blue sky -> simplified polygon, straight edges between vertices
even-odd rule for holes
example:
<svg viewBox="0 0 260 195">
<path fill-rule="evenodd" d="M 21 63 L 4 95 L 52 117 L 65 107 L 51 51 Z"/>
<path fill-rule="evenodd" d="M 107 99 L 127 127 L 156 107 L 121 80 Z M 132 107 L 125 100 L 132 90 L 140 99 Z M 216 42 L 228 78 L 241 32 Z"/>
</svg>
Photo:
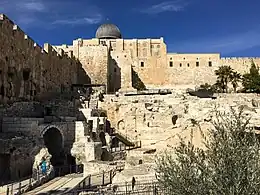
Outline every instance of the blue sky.
<svg viewBox="0 0 260 195">
<path fill-rule="evenodd" d="M 41 45 L 45 42 L 53 44 L 71 44 L 73 39 L 82 38 L 93 38 L 96 30 L 100 24 L 108 22 L 116 24 L 119 27 L 124 38 L 155 38 L 164 37 L 169 52 L 189 53 L 216 52 L 220 52 L 222 56 L 260 56 L 260 0 L 175 0 L 171 1 L 157 0 L 0 0 L 0 13 L 4 13 L 17 24 L 32 38 Z"/>
</svg>

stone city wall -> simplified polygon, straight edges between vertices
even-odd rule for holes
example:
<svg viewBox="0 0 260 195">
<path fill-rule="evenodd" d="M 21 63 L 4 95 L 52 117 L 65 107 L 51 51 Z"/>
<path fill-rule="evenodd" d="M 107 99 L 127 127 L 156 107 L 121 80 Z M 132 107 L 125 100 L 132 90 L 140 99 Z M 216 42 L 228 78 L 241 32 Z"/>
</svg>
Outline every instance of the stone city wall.
<svg viewBox="0 0 260 195">
<path fill-rule="evenodd" d="M 85 71 L 90 74 L 90 77 L 95 81 L 102 83 L 107 83 L 109 93 L 110 92 L 114 92 L 121 88 L 126 88 L 125 86 L 129 85 L 129 76 L 126 71 L 130 72 L 130 65 L 143 83 L 149 88 L 162 88 L 191 85 L 196 86 L 207 83 L 211 84 L 215 83 L 216 79 L 215 70 L 222 65 L 229 65 L 235 70 L 242 74 L 248 72 L 251 65 L 252 59 L 256 65 L 260 65 L 260 58 L 221 58 L 220 53 L 186 53 L 167 53 L 167 46 L 162 38 L 158 39 L 115 39 L 101 40 L 94 38 L 87 40 L 79 39 L 73 41 L 73 46 L 62 45 L 55 47 L 63 49 L 68 52 L 73 51 L 74 56 L 79 59 L 84 66 Z"/>
<path fill-rule="evenodd" d="M 0 88 L 0 96 L 2 101 L 23 99 L 30 100 L 39 95 L 52 91 L 61 91 L 69 88 L 70 85 L 77 82 L 77 73 L 80 65 L 73 57 L 71 52 L 68 56 L 61 48 L 57 53 L 50 44 L 45 44 L 43 49 L 38 45 L 16 25 L 4 15 L 2 13 L 0 16 Z"/>
</svg>

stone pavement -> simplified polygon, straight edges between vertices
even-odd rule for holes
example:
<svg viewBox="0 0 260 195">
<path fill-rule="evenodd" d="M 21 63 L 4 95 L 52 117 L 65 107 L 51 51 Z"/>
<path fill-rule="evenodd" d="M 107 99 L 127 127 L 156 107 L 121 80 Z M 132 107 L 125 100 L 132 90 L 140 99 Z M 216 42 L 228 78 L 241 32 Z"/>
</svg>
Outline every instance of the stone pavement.
<svg viewBox="0 0 260 195">
<path fill-rule="evenodd" d="M 58 177 L 41 186 L 40 186 L 29 192 L 25 193 L 25 195 L 34 195 L 55 194 L 59 195 L 68 193 L 72 191 L 81 184 L 85 180 L 86 183 L 85 186 L 86 189 L 89 185 L 89 176 L 83 176 L 83 174 L 70 174 L 72 175 L 67 175 L 62 177 Z M 102 173 L 100 174 L 91 175 L 91 181 L 90 179 L 91 185 L 92 187 L 104 185 L 106 185 L 110 183 L 110 179 L 109 174 L 105 174 L 103 182 L 103 177 Z"/>
<path fill-rule="evenodd" d="M 73 174 L 69 175 L 66 175 L 66 176 L 54 178 L 54 179 L 35 189 L 24 194 L 27 195 L 33 195 L 42 194 L 40 195 L 49 194 L 64 194 L 67 192 L 68 192 L 73 189 L 84 179 L 83 174 Z"/>
</svg>

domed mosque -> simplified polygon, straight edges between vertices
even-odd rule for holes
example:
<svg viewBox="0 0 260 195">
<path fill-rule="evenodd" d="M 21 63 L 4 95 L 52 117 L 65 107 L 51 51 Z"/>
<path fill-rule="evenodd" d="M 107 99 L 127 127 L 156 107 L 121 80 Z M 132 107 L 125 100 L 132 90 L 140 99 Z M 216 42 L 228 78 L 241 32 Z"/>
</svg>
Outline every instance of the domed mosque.
<svg viewBox="0 0 260 195">
<path fill-rule="evenodd" d="M 121 33 L 119 29 L 116 25 L 112 24 L 103 24 L 97 29 L 96 34 L 96 38 L 101 39 L 121 39 L 122 37 Z"/>
</svg>

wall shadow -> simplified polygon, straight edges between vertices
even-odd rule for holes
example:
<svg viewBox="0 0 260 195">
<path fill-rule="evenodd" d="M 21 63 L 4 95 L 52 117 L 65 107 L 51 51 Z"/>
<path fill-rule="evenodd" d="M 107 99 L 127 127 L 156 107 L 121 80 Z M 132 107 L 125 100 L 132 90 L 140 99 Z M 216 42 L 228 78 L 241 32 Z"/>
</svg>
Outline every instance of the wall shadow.
<svg viewBox="0 0 260 195">
<path fill-rule="evenodd" d="M 139 91 L 146 90 L 146 87 L 142 80 L 140 78 L 137 72 L 133 70 L 135 69 L 131 68 L 132 72 L 132 87 L 138 90 Z"/>
<path fill-rule="evenodd" d="M 108 93 L 114 93 L 120 89 L 121 87 L 121 69 L 115 59 L 112 59 L 110 56 L 110 61 L 108 69 L 109 70 L 108 77 Z"/>
</svg>

